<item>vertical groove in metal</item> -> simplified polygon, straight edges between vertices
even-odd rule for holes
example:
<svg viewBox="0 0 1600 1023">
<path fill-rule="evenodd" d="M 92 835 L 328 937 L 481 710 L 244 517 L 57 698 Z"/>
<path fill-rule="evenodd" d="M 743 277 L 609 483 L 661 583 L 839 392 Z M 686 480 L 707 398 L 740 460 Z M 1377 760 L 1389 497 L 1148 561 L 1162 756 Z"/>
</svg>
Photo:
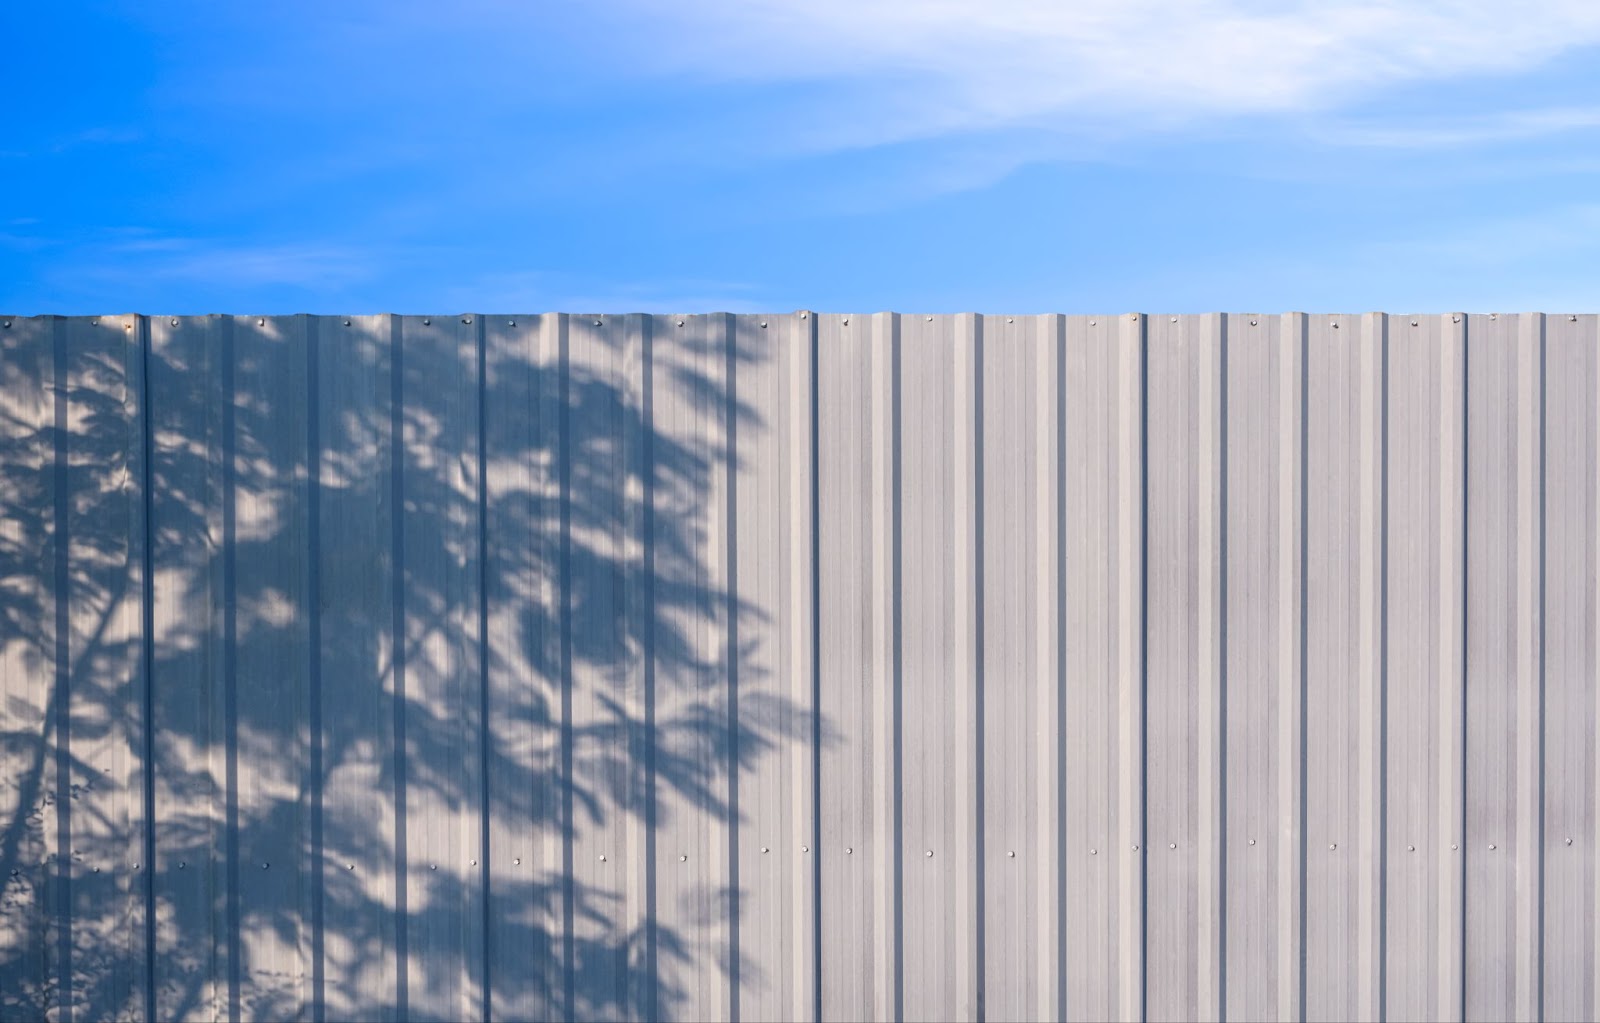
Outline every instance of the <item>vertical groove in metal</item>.
<svg viewBox="0 0 1600 1023">
<path fill-rule="evenodd" d="M 1544 314 L 1537 314 L 1539 340 L 1538 365 L 1538 542 L 1537 565 L 1538 577 L 1537 762 L 1535 844 L 1536 869 L 1537 873 L 1533 962 L 1534 1002 L 1538 1020 L 1543 1021 L 1545 1016 L 1546 843 L 1547 773 L 1546 687 L 1547 637 L 1547 454 L 1546 439 L 1547 407 L 1547 321 Z"/>
<path fill-rule="evenodd" d="M 240 1019 L 240 958 L 242 947 L 240 934 L 238 736 L 237 688 L 238 638 L 237 592 L 237 542 L 236 388 L 234 324 L 231 317 L 214 318 L 219 327 L 218 355 L 222 390 L 220 451 L 222 542 L 222 688 L 224 747 L 224 919 L 227 932 L 222 938 L 227 958 L 227 1019 Z"/>
<path fill-rule="evenodd" d="M 561 877 L 563 1018 L 576 1019 L 575 982 L 575 934 L 574 791 L 575 785 L 572 716 L 573 608 L 571 550 L 571 436 L 570 325 L 567 314 L 558 314 L 559 407 L 557 464 L 559 485 L 559 566 L 558 570 L 560 705 L 560 810 L 558 824 L 561 833 L 562 865 Z"/>
<path fill-rule="evenodd" d="M 321 597 L 321 472 L 322 442 L 320 434 L 320 334 L 316 317 L 302 316 L 306 337 L 307 407 L 307 520 L 306 593 L 309 658 L 308 669 L 308 707 L 310 848 L 306 861 L 311 879 L 311 981 L 310 1006 L 313 1023 L 322 1023 L 325 1018 L 325 965 L 324 900 L 325 894 L 323 810 L 322 616 Z"/>
<path fill-rule="evenodd" d="M 1056 653 L 1054 742 L 1056 786 L 1056 858 L 1053 875 L 1055 883 L 1057 927 L 1056 938 L 1056 1007 L 1058 1020 L 1063 1023 L 1068 1019 L 1069 995 L 1067 980 L 1069 962 L 1067 908 L 1068 766 L 1066 746 L 1068 727 L 1066 694 L 1068 677 L 1067 501 L 1069 496 L 1067 465 L 1068 416 L 1067 399 L 1067 320 L 1062 316 L 1056 320 L 1054 344 L 1056 360 L 1055 393 L 1056 436 L 1057 440 L 1055 517 L 1057 546 L 1055 563 L 1057 648 Z"/>
<path fill-rule="evenodd" d="M 478 649 L 479 685 L 478 760 L 480 924 L 479 1009 L 484 1023 L 492 1019 L 492 950 L 493 930 L 490 906 L 493 896 L 492 873 L 490 768 L 493 734 L 490 724 L 490 586 L 493 564 L 489 558 L 487 429 L 487 323 L 483 314 L 470 317 L 475 326 L 475 344 L 477 399 L 476 507 L 478 577 Z"/>
<path fill-rule="evenodd" d="M 391 640 L 393 758 L 394 856 L 395 872 L 393 880 L 394 901 L 396 1010 L 399 1020 L 408 1019 L 409 997 L 409 916 L 407 882 L 407 770 L 406 689 L 407 647 L 405 631 L 406 597 L 404 487 L 405 433 L 403 327 L 399 315 L 390 317 L 391 394 L 390 449 L 392 479 L 391 500 L 393 527 L 391 542 L 392 585 L 391 602 Z"/>
<path fill-rule="evenodd" d="M 974 791 L 974 875 L 975 879 L 974 964 L 976 979 L 974 1012 L 978 1023 L 984 1023 L 986 1015 L 987 939 L 986 929 L 985 788 L 986 725 L 985 716 L 985 537 L 984 354 L 985 324 L 982 315 L 974 318 L 973 409 L 973 534 L 972 543 L 974 599 L 973 667 L 975 768 Z M 898 467 L 896 481 L 896 508 L 900 506 Z M 898 590 L 898 564 L 896 572 Z"/>
<path fill-rule="evenodd" d="M 1149 866 L 1148 833 L 1149 797 L 1149 747 L 1148 743 L 1149 701 L 1149 441 L 1149 319 L 1136 315 L 1138 324 L 1138 439 L 1139 509 L 1138 514 L 1139 584 L 1138 638 L 1139 650 L 1139 704 L 1138 743 L 1139 783 L 1137 828 L 1139 893 L 1137 992 L 1138 1019 L 1148 1019 L 1148 916 Z"/>
<path fill-rule="evenodd" d="M 1378 729 L 1377 744 L 1378 770 L 1377 793 L 1379 806 L 1377 812 L 1378 836 L 1377 948 L 1375 952 L 1377 975 L 1377 1020 L 1388 1019 L 1388 898 L 1389 772 L 1388 757 L 1389 711 L 1389 456 L 1390 430 L 1389 407 L 1390 386 L 1389 381 L 1390 342 L 1389 317 L 1381 314 L 1382 339 L 1378 389 L 1379 410 L 1378 527 L 1377 531 L 1379 588 L 1378 635 Z"/>
<path fill-rule="evenodd" d="M 643 636 L 643 715 L 644 873 L 644 998 L 645 1020 L 660 1019 L 659 1000 L 660 986 L 658 915 L 658 815 L 656 747 L 657 665 L 655 644 L 656 600 L 656 565 L 654 371 L 652 318 L 642 318 L 640 381 L 641 450 L 640 459 L 642 561 L 636 577 L 644 592 L 635 597 L 642 600 Z M 628 384 L 625 378 L 621 386 L 626 393 Z M 622 471 L 626 476 L 627 464 L 625 458 Z M 626 448 L 626 435 L 621 443 Z"/>
<path fill-rule="evenodd" d="M 726 530 L 724 556 L 727 574 L 723 610 L 727 629 L 722 656 L 727 667 L 728 703 L 726 718 L 730 744 L 725 765 L 728 781 L 728 800 L 726 818 L 729 905 L 727 909 L 729 966 L 727 979 L 729 1023 L 740 1023 L 742 955 L 739 926 L 743 907 L 740 864 L 740 820 L 739 777 L 741 769 L 741 725 L 739 713 L 740 651 L 739 630 L 740 604 L 737 551 L 738 523 L 738 431 L 739 403 L 737 381 L 739 337 L 737 317 L 726 316 L 724 356 L 724 398 L 720 408 L 722 418 L 723 468 L 728 482 L 725 503 Z"/>
<path fill-rule="evenodd" d="M 153 431 L 150 395 L 150 333 L 148 316 L 133 317 L 140 370 L 140 417 L 141 475 L 140 484 L 143 512 L 140 669 L 143 677 L 140 749 L 143 814 L 143 825 L 140 870 L 144 903 L 143 946 L 144 1020 L 156 1021 L 156 900 L 154 855 L 156 826 L 154 772 L 155 765 L 154 676 L 155 639 L 153 563 Z"/>
<path fill-rule="evenodd" d="M 810 544 L 811 696 L 811 715 L 810 726 L 812 827 L 810 833 L 812 901 L 812 967 L 814 1020 L 821 1023 L 824 985 L 822 966 L 822 879 L 820 850 L 822 818 L 821 750 L 822 746 L 820 605 L 821 601 L 819 391 L 818 317 L 807 314 L 808 371 L 810 380 L 808 413 L 810 473 L 809 491 L 811 536 Z"/>
<path fill-rule="evenodd" d="M 891 512 L 890 588 L 891 594 L 890 658 L 892 837 L 892 982 L 891 1003 L 894 1020 L 898 1023 L 904 1018 L 904 843 L 903 712 L 902 699 L 903 672 L 902 529 L 902 400 L 901 338 L 899 314 L 891 314 L 890 353 L 890 492 Z"/>
<path fill-rule="evenodd" d="M 1229 475 L 1228 470 L 1229 433 L 1229 318 L 1218 315 L 1219 346 L 1217 434 L 1219 447 L 1213 459 L 1218 482 L 1218 573 L 1216 597 L 1218 604 L 1218 631 L 1216 665 L 1218 676 L 1217 741 L 1218 789 L 1217 832 L 1218 836 L 1217 923 L 1217 1007 L 1219 1023 L 1227 1022 L 1228 878 L 1228 727 L 1229 716 L 1228 701 L 1228 564 Z"/>
<path fill-rule="evenodd" d="M 1299 349 L 1298 386 L 1294 403 L 1297 409 L 1299 454 L 1298 466 L 1297 553 L 1298 568 L 1297 685 L 1296 715 L 1299 729 L 1295 759 L 1298 764 L 1297 852 L 1297 887 L 1298 937 L 1295 949 L 1298 1020 L 1306 1021 L 1306 984 L 1307 972 L 1306 941 L 1308 806 L 1308 735 L 1307 698 L 1308 672 L 1308 557 L 1309 401 L 1309 325 L 1305 316 L 1296 316 Z"/>
<path fill-rule="evenodd" d="M 70 717 L 71 674 L 70 667 L 70 530 L 69 359 L 65 318 L 52 318 L 52 380 L 50 389 L 53 418 L 53 522 L 52 545 L 55 627 L 53 640 L 54 730 L 56 735 L 54 803 L 56 818 L 55 878 L 57 1007 L 63 1021 L 73 1020 L 73 946 L 71 817 L 72 765 Z"/>
<path fill-rule="evenodd" d="M 1462 315 L 1461 429 L 1460 468 L 1462 484 L 1461 501 L 1461 564 L 1460 620 L 1462 624 L 1459 653 L 1460 681 L 1459 734 L 1459 790 L 1461 797 L 1455 844 L 1465 846 L 1467 833 L 1469 752 L 1468 703 L 1470 695 L 1469 654 L 1469 618 L 1471 590 L 1470 553 L 1471 528 L 1470 513 L 1472 486 L 1470 447 L 1471 435 L 1471 343 L 1470 316 Z M 1457 993 L 1460 1023 L 1466 1023 L 1467 987 L 1467 855 L 1464 847 L 1459 862 L 1459 989 Z"/>
</svg>

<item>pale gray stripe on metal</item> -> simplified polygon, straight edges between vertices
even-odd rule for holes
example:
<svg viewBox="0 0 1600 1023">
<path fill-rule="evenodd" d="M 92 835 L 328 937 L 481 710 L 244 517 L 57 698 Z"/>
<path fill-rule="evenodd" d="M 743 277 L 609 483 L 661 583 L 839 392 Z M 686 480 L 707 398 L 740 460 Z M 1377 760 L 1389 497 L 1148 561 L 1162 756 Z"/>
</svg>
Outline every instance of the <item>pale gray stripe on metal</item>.
<svg viewBox="0 0 1600 1023">
<path fill-rule="evenodd" d="M 1600 317 L 1565 314 L 859 315 L 0 316 L 0 1019 L 1243 1019 L 1594 1018 L 1600 1006 Z"/>
</svg>

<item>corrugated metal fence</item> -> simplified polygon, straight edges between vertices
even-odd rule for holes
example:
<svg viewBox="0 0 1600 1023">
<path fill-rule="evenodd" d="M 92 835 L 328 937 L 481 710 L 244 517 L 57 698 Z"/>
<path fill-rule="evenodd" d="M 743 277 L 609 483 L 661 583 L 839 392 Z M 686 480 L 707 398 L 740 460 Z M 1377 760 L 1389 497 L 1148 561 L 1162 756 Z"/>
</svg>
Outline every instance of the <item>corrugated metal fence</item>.
<svg viewBox="0 0 1600 1023">
<path fill-rule="evenodd" d="M 1425 1019 L 1596 1018 L 1600 674 L 1600 361 L 1596 316 L 848 316 L 132 317 L 5 319 L 0 332 L 0 885 L 0 1013 L 7 1018 Z"/>
</svg>

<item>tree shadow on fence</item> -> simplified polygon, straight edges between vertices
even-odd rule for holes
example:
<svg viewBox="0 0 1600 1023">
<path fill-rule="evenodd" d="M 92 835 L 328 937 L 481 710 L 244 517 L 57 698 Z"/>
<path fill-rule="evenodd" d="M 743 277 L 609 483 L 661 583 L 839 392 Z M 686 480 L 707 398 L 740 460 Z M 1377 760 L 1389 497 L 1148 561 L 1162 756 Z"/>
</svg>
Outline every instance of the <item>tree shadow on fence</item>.
<svg viewBox="0 0 1600 1023">
<path fill-rule="evenodd" d="M 628 317 L 589 331 L 552 316 L 484 325 L 480 318 L 194 318 L 174 320 L 18 320 L 0 340 L 0 987 L 0 1018 L 311 1018 L 463 1018 L 491 1009 L 496 1018 L 667 1018 L 693 1009 L 706 971 L 728 974 L 739 893 L 707 874 L 658 898 L 656 837 L 738 826 L 730 779 L 777 755 L 810 759 L 814 711 L 762 684 L 765 659 L 743 655 L 781 611 L 746 601 L 728 585 L 730 437 L 762 432 L 762 417 L 733 399 L 727 376 L 769 354 L 738 343 L 727 318 L 699 316 L 686 334 L 651 338 L 651 318 Z"/>
</svg>

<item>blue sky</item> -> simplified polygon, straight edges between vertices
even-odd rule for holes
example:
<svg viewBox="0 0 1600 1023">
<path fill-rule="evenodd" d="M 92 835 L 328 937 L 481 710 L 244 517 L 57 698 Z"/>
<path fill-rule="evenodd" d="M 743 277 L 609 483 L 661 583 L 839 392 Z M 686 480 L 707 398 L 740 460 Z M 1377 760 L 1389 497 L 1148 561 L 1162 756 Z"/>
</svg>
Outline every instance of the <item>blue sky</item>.
<svg viewBox="0 0 1600 1023">
<path fill-rule="evenodd" d="M 13 313 L 746 310 L 1067 311 L 1598 309 L 1600 298 L 1600 3 L 1574 0 L 678 0 L 160 2 L 17 2 L 0 9 L 6 52 L 0 76 L 0 309 Z"/>
</svg>

